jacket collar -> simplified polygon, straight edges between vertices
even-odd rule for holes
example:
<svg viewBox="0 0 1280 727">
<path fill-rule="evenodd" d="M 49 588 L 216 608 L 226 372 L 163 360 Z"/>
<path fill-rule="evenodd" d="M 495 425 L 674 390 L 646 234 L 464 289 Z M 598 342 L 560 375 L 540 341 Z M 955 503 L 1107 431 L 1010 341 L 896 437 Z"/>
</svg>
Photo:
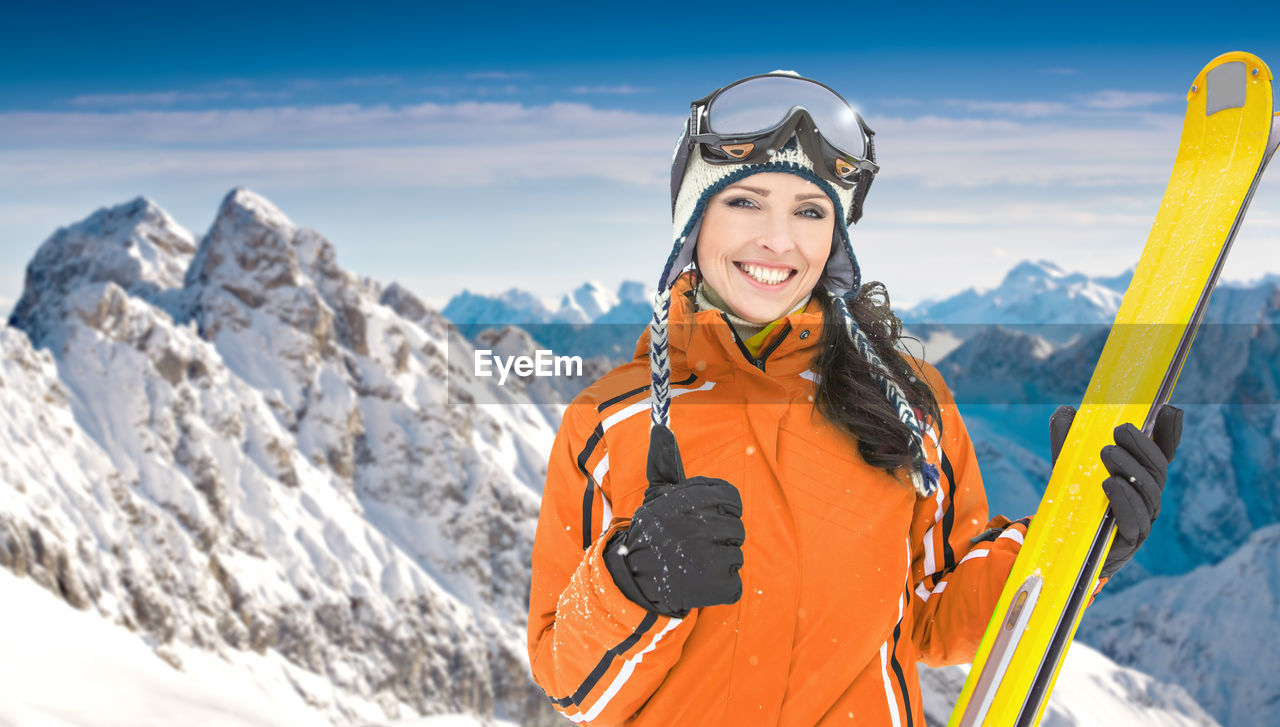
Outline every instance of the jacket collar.
<svg viewBox="0 0 1280 727">
<path fill-rule="evenodd" d="M 771 333 L 759 356 L 753 359 L 720 311 L 712 309 L 697 311 L 693 300 L 695 272 L 686 270 L 673 285 L 669 317 L 669 347 L 673 380 L 684 379 L 690 373 L 704 379 L 717 380 L 734 371 L 761 374 L 762 370 L 755 361 L 763 361 L 763 373 L 771 376 L 794 375 L 810 369 L 822 331 L 823 315 L 820 303 L 812 299 L 807 307 L 784 317 Z M 647 326 L 636 344 L 635 359 L 648 359 L 650 332 Z M 815 291 L 814 296 L 823 295 L 822 291 Z"/>
</svg>

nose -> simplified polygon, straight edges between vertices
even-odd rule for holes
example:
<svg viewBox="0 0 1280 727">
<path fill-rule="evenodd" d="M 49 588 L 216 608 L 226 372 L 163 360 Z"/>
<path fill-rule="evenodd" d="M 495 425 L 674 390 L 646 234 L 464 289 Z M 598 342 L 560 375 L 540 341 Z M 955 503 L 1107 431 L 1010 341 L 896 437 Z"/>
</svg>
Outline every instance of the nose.
<svg viewBox="0 0 1280 727">
<path fill-rule="evenodd" d="M 783 254 L 789 252 L 795 245 L 792 227 L 794 220 L 789 210 L 780 207 L 769 211 L 760 239 L 761 246 L 776 254 Z"/>
</svg>

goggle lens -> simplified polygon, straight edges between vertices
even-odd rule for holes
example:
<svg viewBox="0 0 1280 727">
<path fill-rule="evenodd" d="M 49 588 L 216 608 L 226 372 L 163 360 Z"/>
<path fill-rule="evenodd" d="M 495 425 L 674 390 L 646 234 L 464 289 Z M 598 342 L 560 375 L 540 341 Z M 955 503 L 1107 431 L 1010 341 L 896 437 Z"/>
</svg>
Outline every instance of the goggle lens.
<svg viewBox="0 0 1280 727">
<path fill-rule="evenodd" d="M 771 129 L 786 120 L 796 107 L 803 107 L 813 119 L 823 137 L 841 151 L 859 159 L 866 159 L 866 138 L 855 113 L 848 103 L 823 86 L 804 79 L 785 76 L 764 76 L 748 80 L 725 89 L 714 98 L 707 109 L 707 130 L 726 137 L 751 135 Z"/>
</svg>

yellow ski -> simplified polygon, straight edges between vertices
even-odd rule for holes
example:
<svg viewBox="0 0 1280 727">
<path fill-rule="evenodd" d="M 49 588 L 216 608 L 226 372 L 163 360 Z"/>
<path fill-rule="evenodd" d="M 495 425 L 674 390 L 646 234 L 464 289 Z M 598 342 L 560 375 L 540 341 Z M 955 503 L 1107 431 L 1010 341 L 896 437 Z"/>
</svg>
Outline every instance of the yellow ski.
<svg viewBox="0 0 1280 727">
<path fill-rule="evenodd" d="M 1280 114 L 1273 114 L 1272 74 L 1262 61 L 1249 53 L 1231 52 L 1214 59 L 1196 77 L 1187 94 L 1188 107 L 1170 182 L 1147 242 L 1049 482 L 949 722 L 949 727 L 985 725 L 1031 727 L 1038 724 L 1111 542 L 1115 529 L 1101 484 L 1107 475 L 1097 456 L 1118 425 L 1131 421 L 1150 436 L 1159 407 L 1167 402 L 1261 173 L 1280 142 Z"/>
</svg>

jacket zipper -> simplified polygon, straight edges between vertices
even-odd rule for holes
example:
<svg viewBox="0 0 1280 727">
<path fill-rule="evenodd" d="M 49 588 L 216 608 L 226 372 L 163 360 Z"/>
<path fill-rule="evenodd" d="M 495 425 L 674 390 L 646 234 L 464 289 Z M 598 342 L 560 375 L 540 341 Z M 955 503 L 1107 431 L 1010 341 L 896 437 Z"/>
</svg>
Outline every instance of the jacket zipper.
<svg viewBox="0 0 1280 727">
<path fill-rule="evenodd" d="M 790 321 L 786 322 L 782 331 L 765 350 L 761 351 L 759 357 L 754 357 L 745 346 L 725 313 L 721 312 L 721 317 L 729 327 L 735 342 L 743 354 L 750 363 L 763 372 L 769 355 L 779 346 L 789 333 L 791 329 Z"/>
</svg>

